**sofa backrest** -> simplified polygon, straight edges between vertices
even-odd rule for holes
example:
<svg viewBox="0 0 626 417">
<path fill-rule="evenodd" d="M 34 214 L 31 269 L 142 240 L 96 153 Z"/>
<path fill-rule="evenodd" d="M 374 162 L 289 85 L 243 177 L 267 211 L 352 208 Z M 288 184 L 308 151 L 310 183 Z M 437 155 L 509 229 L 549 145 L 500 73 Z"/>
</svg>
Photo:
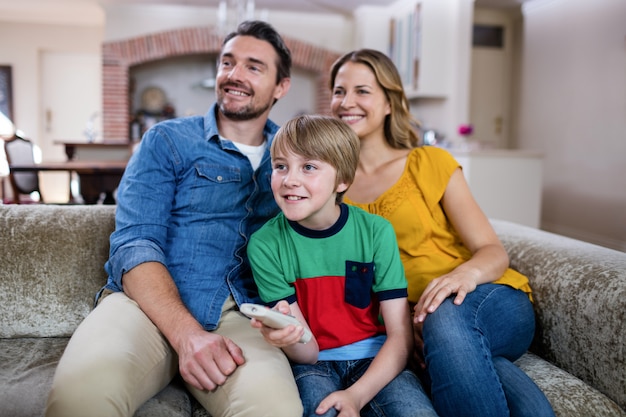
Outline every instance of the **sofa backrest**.
<svg viewBox="0 0 626 417">
<path fill-rule="evenodd" d="M 108 257 L 110 235 L 114 229 L 115 206 L 4 205 L 0 205 L 0 338 L 23 337 L 68 337 L 93 307 L 94 296 L 106 281 L 106 274 L 103 267 Z"/>
</svg>

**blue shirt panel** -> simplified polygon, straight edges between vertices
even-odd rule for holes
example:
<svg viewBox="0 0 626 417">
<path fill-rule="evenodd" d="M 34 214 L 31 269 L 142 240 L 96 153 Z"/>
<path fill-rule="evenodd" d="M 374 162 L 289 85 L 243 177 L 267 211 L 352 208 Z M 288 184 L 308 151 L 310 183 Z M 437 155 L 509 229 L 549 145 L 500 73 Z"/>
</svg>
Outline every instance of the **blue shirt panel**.
<svg viewBox="0 0 626 417">
<path fill-rule="evenodd" d="M 375 357 L 387 339 L 387 335 L 378 335 L 351 344 L 324 350 L 319 352 L 318 360 L 323 361 L 338 361 L 357 360 Z"/>
<path fill-rule="evenodd" d="M 104 267 L 109 276 L 105 288 L 115 291 L 123 291 L 122 275 L 141 263 L 155 261 L 167 267 L 177 286 L 182 300 L 193 315 L 207 331 L 215 329 L 220 318 L 222 305 L 231 292 L 237 304 L 244 302 L 260 302 L 246 255 L 246 248 L 250 235 L 279 212 L 270 188 L 271 166 L 268 146 L 258 169 L 254 172 L 247 157 L 241 153 L 231 141 L 219 138 L 215 114 L 217 108 L 215 103 L 206 115 L 174 119 L 159 123 L 148 131 L 131 157 L 118 188 L 116 219 L 116 229 L 110 239 L 110 257 Z M 268 120 L 263 132 L 269 144 L 279 127 Z"/>
</svg>

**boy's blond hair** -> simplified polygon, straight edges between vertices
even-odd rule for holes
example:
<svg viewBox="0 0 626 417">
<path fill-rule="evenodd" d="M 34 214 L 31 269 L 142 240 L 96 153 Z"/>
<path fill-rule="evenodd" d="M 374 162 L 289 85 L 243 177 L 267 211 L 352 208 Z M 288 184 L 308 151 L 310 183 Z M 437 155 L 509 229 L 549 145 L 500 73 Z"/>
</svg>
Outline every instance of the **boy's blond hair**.
<svg viewBox="0 0 626 417">
<path fill-rule="evenodd" d="M 306 158 L 322 161 L 327 163 L 337 170 L 335 187 L 343 182 L 349 186 L 353 182 L 359 158 L 360 146 L 360 140 L 354 131 L 344 122 L 333 117 L 318 115 L 303 115 L 294 118 L 285 123 L 275 135 L 270 150 L 272 159 L 276 158 L 277 154 L 285 154 L 291 152 Z M 337 194 L 336 201 L 340 203 L 346 190 Z"/>
</svg>

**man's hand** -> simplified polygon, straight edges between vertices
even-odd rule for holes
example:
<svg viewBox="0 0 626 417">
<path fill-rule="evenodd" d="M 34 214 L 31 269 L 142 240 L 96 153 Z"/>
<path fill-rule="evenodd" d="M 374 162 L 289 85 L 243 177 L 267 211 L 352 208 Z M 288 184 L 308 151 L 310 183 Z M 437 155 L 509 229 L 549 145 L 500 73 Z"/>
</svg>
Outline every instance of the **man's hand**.
<svg viewBox="0 0 626 417">
<path fill-rule="evenodd" d="M 227 378 L 240 366 L 244 364 L 245 360 L 241 348 L 228 338 L 209 332 L 201 330 L 193 333 L 181 344 L 178 352 L 180 373 L 184 380 L 196 388 L 202 390 L 211 391 L 224 384 Z"/>
<path fill-rule="evenodd" d="M 164 335 L 178 355 L 180 373 L 185 381 L 200 390 L 213 390 L 224 383 L 229 375 L 245 362 L 241 349 L 231 340 L 219 335 L 205 331 L 187 309 L 181 300 L 176 286 L 165 266 L 157 262 L 147 262 L 137 266 L 126 273 L 123 278 L 124 291 L 131 299 L 135 300 L 144 312 Z"/>
</svg>

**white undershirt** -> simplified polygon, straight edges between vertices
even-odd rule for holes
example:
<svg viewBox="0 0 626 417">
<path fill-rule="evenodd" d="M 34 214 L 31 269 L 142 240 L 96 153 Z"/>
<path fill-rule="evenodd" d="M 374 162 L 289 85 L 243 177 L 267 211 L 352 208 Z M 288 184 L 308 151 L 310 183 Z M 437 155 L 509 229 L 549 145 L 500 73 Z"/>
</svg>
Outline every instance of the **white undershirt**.
<svg viewBox="0 0 626 417">
<path fill-rule="evenodd" d="M 232 142 L 249 160 L 251 164 L 253 169 L 256 170 L 259 166 L 266 149 L 267 141 L 264 141 L 262 145 L 257 146 L 247 145 L 239 143 L 232 141 Z"/>
</svg>

